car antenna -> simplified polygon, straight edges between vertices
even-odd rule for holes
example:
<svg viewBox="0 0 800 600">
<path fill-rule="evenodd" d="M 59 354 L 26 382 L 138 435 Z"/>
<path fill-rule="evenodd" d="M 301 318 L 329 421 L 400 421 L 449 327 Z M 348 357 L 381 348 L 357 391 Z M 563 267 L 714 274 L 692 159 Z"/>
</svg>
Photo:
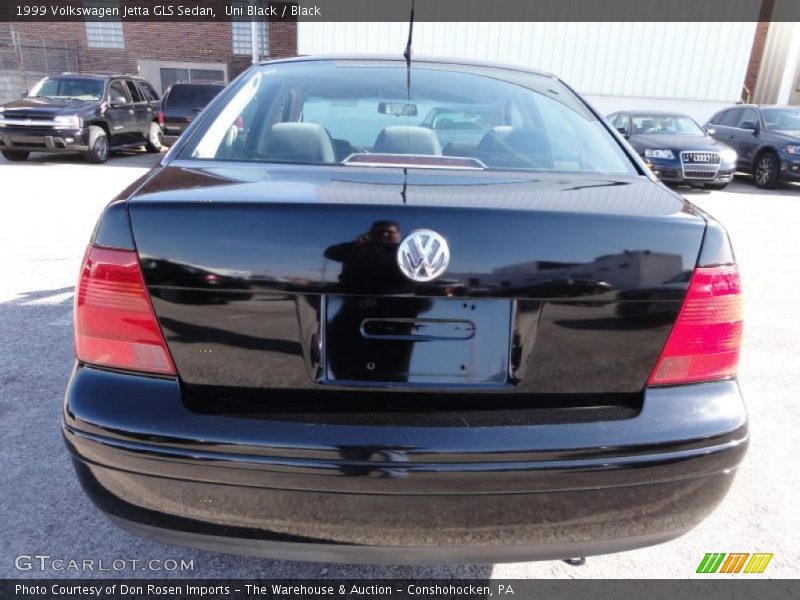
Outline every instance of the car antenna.
<svg viewBox="0 0 800 600">
<path fill-rule="evenodd" d="M 413 39 L 414 14 L 415 0 L 411 0 L 411 6 L 407 44 L 403 55 L 406 61 L 407 69 L 407 99 L 410 105 L 411 70 L 412 43 Z M 404 176 L 403 187 L 401 193 L 404 206 L 407 200 L 406 196 L 407 192 L 407 180 L 408 172 L 407 167 L 403 169 Z"/>
<path fill-rule="evenodd" d="M 408 100 L 410 103 L 410 94 L 411 74 L 410 70 L 411 66 L 412 49 L 413 33 L 415 0 L 412 0 L 411 7 L 407 44 L 403 55 L 406 61 L 407 69 L 407 90 Z"/>
<path fill-rule="evenodd" d="M 405 50 L 403 55 L 407 63 L 407 66 L 410 67 L 411 58 L 412 52 L 413 30 L 414 22 L 414 10 L 415 0 L 412 0 L 411 4 L 411 8 L 409 24 L 409 29 L 407 43 Z"/>
</svg>

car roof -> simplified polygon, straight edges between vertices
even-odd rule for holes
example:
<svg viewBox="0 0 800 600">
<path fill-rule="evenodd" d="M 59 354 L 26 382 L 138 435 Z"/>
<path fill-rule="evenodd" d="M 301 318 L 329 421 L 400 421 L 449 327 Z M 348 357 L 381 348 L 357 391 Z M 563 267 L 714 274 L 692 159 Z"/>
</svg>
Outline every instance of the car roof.
<svg viewBox="0 0 800 600">
<path fill-rule="evenodd" d="M 176 86 L 199 86 L 220 85 L 224 86 L 228 84 L 223 81 L 214 81 L 211 80 L 207 81 L 190 81 L 192 82 L 184 81 L 178 81 L 170 85 L 170 89 Z"/>
<path fill-rule="evenodd" d="M 528 73 L 546 77 L 557 78 L 552 73 L 518 65 L 454 57 L 420 56 L 413 56 L 411 60 L 412 66 L 416 63 L 446 64 L 495 68 Z M 275 59 L 260 62 L 259 65 L 270 65 L 286 63 L 323 61 L 373 61 L 377 62 L 386 61 L 406 62 L 405 58 L 398 54 L 352 54 L 313 55 Z"/>
<path fill-rule="evenodd" d="M 64 73 L 48 76 L 49 78 L 64 77 L 74 77 L 98 79 L 119 78 L 125 78 L 141 80 L 147 80 L 139 75 L 123 74 L 124 73 L 116 74 L 84 73 L 62 72 Z"/>
</svg>

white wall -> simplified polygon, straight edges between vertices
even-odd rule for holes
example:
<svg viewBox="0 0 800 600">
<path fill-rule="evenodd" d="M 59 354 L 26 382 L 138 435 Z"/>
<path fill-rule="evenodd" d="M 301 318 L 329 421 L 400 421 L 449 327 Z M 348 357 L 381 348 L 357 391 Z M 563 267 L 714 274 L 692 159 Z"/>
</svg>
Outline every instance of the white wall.
<svg viewBox="0 0 800 600">
<path fill-rule="evenodd" d="M 740 97 L 756 26 L 755 22 L 735 23 L 667 23 L 416 23 L 414 30 L 414 52 L 419 55 L 454 56 L 517 64 L 553 72 L 579 91 L 587 95 L 603 110 L 609 112 L 623 108 L 668 108 L 688 112 L 703 121 L 718 108 L 737 101 Z M 359 53 L 387 53 L 400 55 L 405 47 L 408 23 L 337 23 L 299 22 L 298 27 L 298 50 L 300 54 Z M 651 98 L 663 99 L 666 104 L 652 103 Z"/>
</svg>

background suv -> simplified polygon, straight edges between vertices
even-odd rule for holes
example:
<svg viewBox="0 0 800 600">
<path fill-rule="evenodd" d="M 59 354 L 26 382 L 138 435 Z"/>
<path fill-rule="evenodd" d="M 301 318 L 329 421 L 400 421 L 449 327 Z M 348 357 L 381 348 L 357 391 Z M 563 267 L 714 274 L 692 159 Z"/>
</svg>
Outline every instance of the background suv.
<svg viewBox="0 0 800 600">
<path fill-rule="evenodd" d="M 162 128 L 164 145 L 171 146 L 200 112 L 210 103 L 225 86 L 225 82 L 177 82 L 167 89 L 161 103 L 161 109 L 158 115 L 158 121 Z"/>
<path fill-rule="evenodd" d="M 161 148 L 161 130 L 156 121 L 160 100 L 155 88 L 144 79 L 127 75 L 123 76 L 65 74 L 60 76 L 43 78 L 23 99 L 0 105 L 0 152 L 9 161 L 26 160 L 31 152 L 80 152 L 91 163 L 104 163 L 112 150 L 144 146 L 148 152 L 159 152 Z"/>
<path fill-rule="evenodd" d="M 737 105 L 723 110 L 715 114 L 705 126 L 708 133 L 716 139 L 734 148 L 738 155 L 737 169 L 753 175 L 755 184 L 760 188 L 773 189 L 782 181 L 800 181 L 800 107 L 778 106 Z"/>
</svg>

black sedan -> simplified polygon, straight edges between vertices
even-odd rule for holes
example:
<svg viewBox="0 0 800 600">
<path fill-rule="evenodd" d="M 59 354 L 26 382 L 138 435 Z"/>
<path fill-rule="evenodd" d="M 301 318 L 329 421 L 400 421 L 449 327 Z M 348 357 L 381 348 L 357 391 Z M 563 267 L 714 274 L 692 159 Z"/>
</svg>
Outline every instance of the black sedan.
<svg viewBox="0 0 800 600">
<path fill-rule="evenodd" d="M 650 166 L 655 174 L 665 183 L 722 189 L 732 180 L 736 166 L 736 152 L 728 146 L 710 136 L 690 116 L 674 113 L 637 111 L 613 113 L 607 117 L 616 129 L 626 137 L 631 145 Z"/>
<path fill-rule="evenodd" d="M 644 163 L 582 98 L 550 74 L 468 62 L 397 58 L 296 58 L 254 65 L 215 98 L 156 168 L 104 209 L 83 262 L 75 306 L 76 363 L 67 391 L 62 427 L 79 479 L 90 498 L 119 526 L 155 540 L 226 552 L 305 560 L 396 563 L 491 562 L 567 558 L 634 549 L 676 538 L 698 524 L 724 499 L 747 447 L 748 423 L 736 373 L 742 326 L 738 269 L 721 224 L 658 182 Z M 444 149 L 435 129 L 421 122 L 433 107 L 447 107 L 491 120 Z"/>
<path fill-rule="evenodd" d="M 756 186 L 767 189 L 775 189 L 781 181 L 790 182 L 800 182 L 800 107 L 792 106 L 772 106 L 738 105 L 723 110 L 715 114 L 705 127 L 714 138 L 734 147 L 738 154 L 738 170 L 752 174 Z"/>
</svg>

